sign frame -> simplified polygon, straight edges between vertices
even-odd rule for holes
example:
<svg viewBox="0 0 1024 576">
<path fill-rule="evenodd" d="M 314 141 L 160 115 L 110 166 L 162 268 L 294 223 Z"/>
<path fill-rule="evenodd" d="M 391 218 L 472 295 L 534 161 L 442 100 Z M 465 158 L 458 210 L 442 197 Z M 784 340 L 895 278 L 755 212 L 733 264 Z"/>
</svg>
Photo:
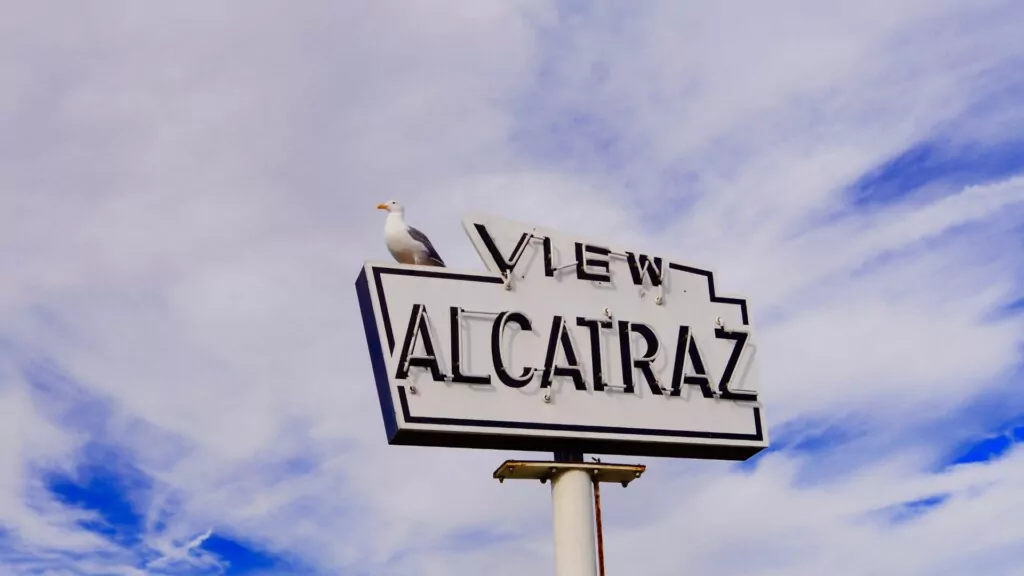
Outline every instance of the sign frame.
<svg viewBox="0 0 1024 576">
<path fill-rule="evenodd" d="M 365 261 L 355 283 L 366 339 L 388 443 L 398 445 L 528 451 L 564 452 L 743 461 L 769 446 L 759 393 L 752 399 L 738 398 L 752 405 L 753 434 L 721 433 L 698 430 L 683 430 L 529 422 L 440 418 L 415 414 L 409 407 L 410 386 L 393 383 L 388 360 L 402 344 L 396 338 L 383 279 L 388 276 L 397 276 L 492 284 L 497 290 L 515 280 L 508 270 L 511 260 L 525 251 L 525 244 L 544 237 L 537 227 L 487 215 L 468 214 L 462 219 L 465 229 L 488 271 L 458 271 L 446 268 Z M 706 280 L 711 303 L 738 306 L 744 329 L 750 329 L 746 299 L 717 295 L 712 271 L 666 260 L 662 269 L 665 275 L 676 273 L 700 276 Z M 482 225 L 488 222 L 519 226 L 524 232 L 533 230 L 513 250 L 509 259 L 502 256 Z M 683 443 L 644 442 L 641 438 L 684 438 Z M 628 439 L 577 436 L 584 433 L 629 435 Z M 574 235 L 549 231 L 563 238 L 576 239 Z M 722 400 L 730 400 L 727 389 Z"/>
</svg>

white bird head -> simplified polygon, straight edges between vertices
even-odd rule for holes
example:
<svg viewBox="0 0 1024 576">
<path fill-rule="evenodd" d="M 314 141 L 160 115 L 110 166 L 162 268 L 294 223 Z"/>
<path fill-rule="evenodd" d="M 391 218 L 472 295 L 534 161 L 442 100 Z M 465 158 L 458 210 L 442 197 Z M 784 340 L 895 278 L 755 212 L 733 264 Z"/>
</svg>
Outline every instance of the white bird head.
<svg viewBox="0 0 1024 576">
<path fill-rule="evenodd" d="M 375 207 L 380 210 L 385 210 L 391 213 L 396 213 L 400 214 L 404 213 L 404 209 L 401 204 L 393 200 L 388 202 L 379 204 Z"/>
</svg>

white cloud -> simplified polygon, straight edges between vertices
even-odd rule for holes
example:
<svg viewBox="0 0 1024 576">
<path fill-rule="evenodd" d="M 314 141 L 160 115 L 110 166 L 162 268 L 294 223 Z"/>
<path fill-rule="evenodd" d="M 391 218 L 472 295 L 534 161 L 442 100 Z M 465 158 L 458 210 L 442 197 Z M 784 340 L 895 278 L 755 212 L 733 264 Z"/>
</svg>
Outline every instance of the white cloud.
<svg viewBox="0 0 1024 576">
<path fill-rule="evenodd" d="M 1023 210 L 1020 178 L 899 201 L 884 209 L 848 212 L 843 190 L 863 172 L 956 122 L 981 139 L 1003 135 L 1020 110 L 967 119 L 962 114 L 1012 81 L 997 73 L 1024 56 L 1020 7 L 1011 2 L 787 3 L 733 7 L 669 3 L 561 10 L 542 2 L 481 2 L 444 11 L 429 3 L 247 3 L 243 6 L 60 8 L 37 2 L 12 9 L 0 31 L 0 66 L 7 71 L 0 118 L 0 337 L 20 346 L 0 384 L 3 436 L 0 524 L 14 527 L 30 554 L 63 541 L 66 548 L 104 545 L 57 512 L 33 512 L 24 504 L 40 457 L 70 467 L 77 440 L 42 416 L 18 374 L 19 364 L 46 357 L 114 408 L 103 432 L 132 450 L 139 464 L 158 479 L 149 510 L 181 501 L 165 532 L 147 540 L 170 557 L 214 525 L 280 550 L 295 550 L 330 571 L 349 564 L 394 574 L 511 573 L 550 569 L 548 488 L 491 481 L 490 472 L 507 454 L 386 447 L 351 285 L 362 259 L 385 259 L 377 201 L 400 198 L 452 266 L 480 267 L 459 226 L 459 213 L 479 209 L 645 248 L 716 269 L 718 290 L 748 294 L 765 342 L 762 379 L 772 423 L 812 414 L 836 420 L 855 410 L 877 439 L 983 394 L 1020 360 L 1021 317 L 988 320 L 999 300 L 1020 291 L 1020 232 L 1000 220 Z M 611 572 L 700 573 L 935 573 L 972 566 L 999 575 L 1021 562 L 1008 550 L 1019 511 L 1020 455 L 938 476 L 927 471 L 928 447 L 860 456 L 866 470 L 808 487 L 793 478 L 816 463 L 785 453 L 769 456 L 749 475 L 718 464 L 652 462 L 651 478 L 609 497 L 608 552 Z M 861 519 L 870 510 L 944 491 L 955 493 L 947 505 L 897 528 Z M 581 136 L 586 127 L 553 132 L 574 116 L 600 120 L 616 145 L 604 150 Z M 462 529 L 506 530 L 510 539 L 466 551 L 453 542 Z"/>
<path fill-rule="evenodd" d="M 824 485 L 794 487 L 794 474 L 803 463 L 781 454 L 767 457 L 757 471 L 749 475 L 703 475 L 687 484 L 683 481 L 669 498 L 661 497 L 662 507 L 640 528 L 612 531 L 607 537 L 616 543 L 609 553 L 609 572 L 641 565 L 652 573 L 669 574 L 683 566 L 698 573 L 816 574 L 834 573 L 958 574 L 986 564 L 995 555 L 1001 556 L 998 565 L 989 564 L 983 573 L 1009 574 L 1022 559 L 1019 542 L 1022 526 L 1019 519 L 1024 503 L 1015 487 L 1024 473 L 1024 463 L 1019 450 L 996 462 L 964 465 L 938 475 L 921 476 L 915 459 L 901 454 Z M 881 512 L 895 506 L 948 493 L 946 504 L 899 523 L 890 523 Z M 615 498 L 615 514 L 624 514 L 632 499 L 651 497 L 639 482 Z M 648 540 L 655 536 L 667 548 L 663 554 L 650 554 Z"/>
</svg>

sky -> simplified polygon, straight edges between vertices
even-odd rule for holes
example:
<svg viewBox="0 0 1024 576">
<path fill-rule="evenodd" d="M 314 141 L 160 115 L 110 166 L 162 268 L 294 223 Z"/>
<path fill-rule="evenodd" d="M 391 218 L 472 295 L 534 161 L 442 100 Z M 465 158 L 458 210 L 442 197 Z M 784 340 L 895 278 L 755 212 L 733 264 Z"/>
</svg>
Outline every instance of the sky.
<svg viewBox="0 0 1024 576">
<path fill-rule="evenodd" d="M 620 458 L 649 466 L 641 481 L 601 492 L 608 574 L 1010 576 L 1024 565 L 1024 143 L 1024 6 L 1015 0 L 612 2 L 485 0 L 457 3 L 356 1 L 70 2 L 0 0 L 0 573 L 15 575 L 269 574 L 352 575 L 553 574 L 549 487 L 490 478 L 500 461 L 537 454 L 387 446 L 353 285 L 364 260 L 387 260 L 379 202 L 398 199 L 453 269 L 483 270 L 459 224 L 462 213 L 480 211 L 631 246 L 714 270 L 719 291 L 746 296 L 761 343 L 760 382 L 772 446 L 746 463 Z"/>
</svg>

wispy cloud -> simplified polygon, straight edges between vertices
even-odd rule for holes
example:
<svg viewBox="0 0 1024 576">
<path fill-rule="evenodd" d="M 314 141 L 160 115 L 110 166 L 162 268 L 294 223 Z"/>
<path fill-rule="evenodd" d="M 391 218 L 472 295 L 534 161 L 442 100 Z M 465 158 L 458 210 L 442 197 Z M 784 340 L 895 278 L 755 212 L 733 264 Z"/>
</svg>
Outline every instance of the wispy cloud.
<svg viewBox="0 0 1024 576">
<path fill-rule="evenodd" d="M 397 197 L 453 267 L 480 267 L 457 223 L 460 212 L 478 209 L 632 245 L 716 269 L 721 290 L 748 295 L 763 344 L 762 377 L 775 448 L 746 464 L 654 461 L 642 481 L 604 497 L 609 572 L 663 574 L 1004 574 L 1021 564 L 1021 435 L 1024 272 L 1024 167 L 1020 151 L 1024 10 L 1010 1 L 687 3 L 476 2 L 445 11 L 426 3 L 288 3 L 268 0 L 212 6 L 56 6 L 42 1 L 9 7 L 0 29 L 0 337 L 0 566 L 15 574 L 273 573 L 514 574 L 550 568 L 550 512 L 544 485 L 496 484 L 489 474 L 504 454 L 388 447 L 384 439 L 351 283 L 362 260 L 387 258 L 373 204 Z"/>
</svg>

